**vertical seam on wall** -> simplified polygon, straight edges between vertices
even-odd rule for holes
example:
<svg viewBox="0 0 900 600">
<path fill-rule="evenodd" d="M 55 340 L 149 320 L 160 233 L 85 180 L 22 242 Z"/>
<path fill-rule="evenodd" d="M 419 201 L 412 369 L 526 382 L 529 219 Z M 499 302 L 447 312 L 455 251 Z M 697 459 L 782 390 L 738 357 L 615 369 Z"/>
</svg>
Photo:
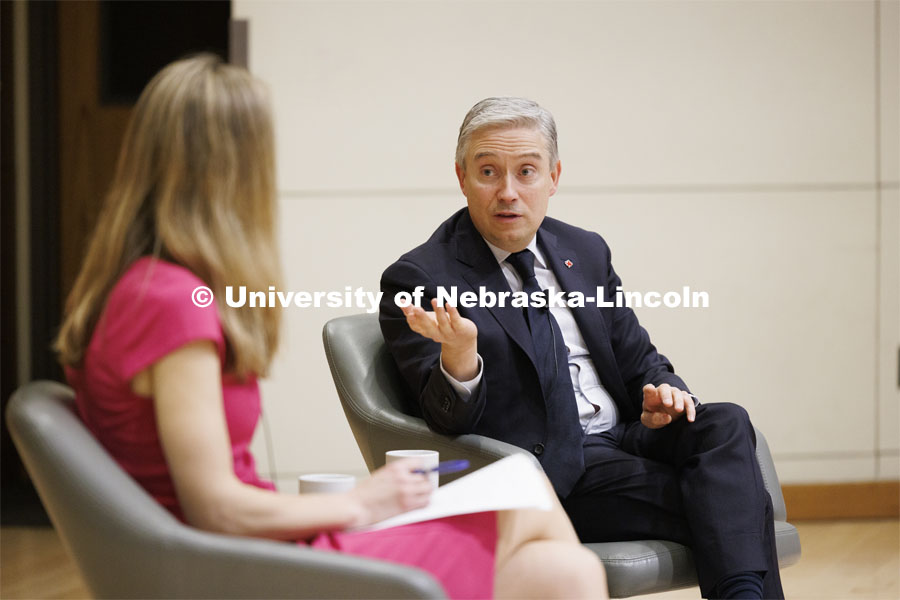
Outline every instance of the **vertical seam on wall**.
<svg viewBox="0 0 900 600">
<path fill-rule="evenodd" d="M 16 179 L 15 199 L 16 207 L 16 300 L 18 314 L 16 318 L 17 336 L 18 368 L 16 387 L 23 385 L 32 378 L 31 270 L 30 248 L 31 244 L 31 206 L 30 142 L 29 95 L 30 91 L 28 63 L 31 57 L 29 50 L 29 4 L 16 2 L 13 8 L 13 22 L 12 26 L 13 52 L 18 56 L 13 65 L 14 90 L 13 94 L 14 132 L 14 144 Z"/>
<path fill-rule="evenodd" d="M 876 481 L 880 478 L 881 472 L 880 426 L 881 372 L 881 283 L 882 271 L 881 256 L 882 252 L 881 195 L 882 180 L 881 165 L 881 73 L 880 0 L 874 0 L 874 47 L 875 111 L 874 115 L 875 127 L 875 179 L 876 183 L 875 194 L 875 246 L 876 250 L 875 259 L 875 350 L 876 354 L 875 367 L 875 376 L 874 447 L 875 466 L 874 471 Z"/>
</svg>

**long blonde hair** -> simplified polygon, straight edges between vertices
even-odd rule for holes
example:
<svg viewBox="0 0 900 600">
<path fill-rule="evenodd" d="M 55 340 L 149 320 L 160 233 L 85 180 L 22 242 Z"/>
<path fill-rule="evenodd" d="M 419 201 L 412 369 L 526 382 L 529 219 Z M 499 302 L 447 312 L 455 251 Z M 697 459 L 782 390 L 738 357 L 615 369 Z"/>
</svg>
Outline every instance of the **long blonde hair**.
<svg viewBox="0 0 900 600">
<path fill-rule="evenodd" d="M 63 364 L 79 366 L 112 287 L 134 260 L 147 255 L 168 260 L 189 269 L 213 290 L 228 347 L 226 367 L 238 375 L 266 373 L 278 343 L 280 312 L 273 308 L 225 308 L 225 285 L 244 286 L 251 290 L 264 290 L 280 281 L 280 264 L 275 232 L 276 219 L 274 137 L 268 92 L 265 85 L 241 68 L 225 64 L 215 55 L 205 54 L 171 63 L 152 79 L 139 99 L 126 132 L 113 180 L 85 259 L 65 307 L 67 312 L 55 345 Z"/>
</svg>

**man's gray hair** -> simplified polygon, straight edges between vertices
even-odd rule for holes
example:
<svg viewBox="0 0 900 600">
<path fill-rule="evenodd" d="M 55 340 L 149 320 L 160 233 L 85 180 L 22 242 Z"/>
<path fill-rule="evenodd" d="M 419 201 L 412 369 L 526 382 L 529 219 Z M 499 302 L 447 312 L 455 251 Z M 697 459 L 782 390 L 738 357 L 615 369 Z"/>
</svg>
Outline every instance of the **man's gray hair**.
<svg viewBox="0 0 900 600">
<path fill-rule="evenodd" d="M 532 127 L 540 131 L 546 141 L 551 170 L 558 160 L 557 132 L 555 122 L 551 113 L 533 101 L 518 97 L 492 97 L 482 100 L 473 106 L 467 114 L 460 128 L 455 159 L 458 165 L 465 171 L 465 158 L 470 139 L 475 132 L 488 128 Z"/>
</svg>

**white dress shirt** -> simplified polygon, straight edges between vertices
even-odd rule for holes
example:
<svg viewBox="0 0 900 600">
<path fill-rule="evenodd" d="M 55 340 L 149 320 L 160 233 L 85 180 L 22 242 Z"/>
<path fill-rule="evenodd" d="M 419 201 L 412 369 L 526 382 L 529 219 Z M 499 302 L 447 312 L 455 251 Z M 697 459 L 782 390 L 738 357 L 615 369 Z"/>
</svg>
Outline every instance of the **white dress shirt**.
<svg viewBox="0 0 900 600">
<path fill-rule="evenodd" d="M 568 355 L 568 364 L 581 424 L 586 434 L 600 433 L 614 427 L 618 421 L 618 408 L 602 384 L 589 352 L 570 308 L 553 306 L 549 309 L 560 327 Z M 534 271 L 540 289 L 562 291 L 553 271 L 548 266 L 533 237 L 527 248 L 535 254 Z M 472 380 L 461 382 L 450 376 L 441 363 L 440 367 L 445 377 L 460 397 L 465 400 L 478 391 L 483 372 L 483 359 L 478 354 L 478 373 Z M 520 277 L 513 266 L 505 261 L 511 253 L 494 246 L 485 240 L 497 260 L 508 283 L 513 292 L 522 291 L 523 285 Z"/>
</svg>

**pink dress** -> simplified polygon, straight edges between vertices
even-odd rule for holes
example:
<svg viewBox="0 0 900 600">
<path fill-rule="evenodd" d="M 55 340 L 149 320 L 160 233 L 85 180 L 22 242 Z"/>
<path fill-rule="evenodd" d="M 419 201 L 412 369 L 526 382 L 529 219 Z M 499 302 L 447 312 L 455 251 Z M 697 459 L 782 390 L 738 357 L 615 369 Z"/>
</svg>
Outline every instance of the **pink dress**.
<svg viewBox="0 0 900 600">
<path fill-rule="evenodd" d="M 184 520 L 158 436 L 152 398 L 139 396 L 131 392 L 130 383 L 134 376 L 169 353 L 195 340 L 213 340 L 224 366 L 225 341 L 215 305 L 200 309 L 191 300 L 192 290 L 205 284 L 187 269 L 167 262 L 144 257 L 134 262 L 112 289 L 87 349 L 81 369 L 67 369 L 66 375 L 76 392 L 76 403 L 82 420 L 120 465 L 177 518 Z M 314 548 L 366 556 L 419 567 L 437 577 L 451 598 L 488 598 L 492 596 L 497 531 L 495 513 L 480 513 L 413 524 L 379 531 L 358 533 L 322 532 L 309 542 Z M 243 382 L 223 372 L 222 381 L 224 410 L 231 442 L 235 475 L 245 483 L 274 491 L 273 485 L 259 477 L 249 447 L 260 413 L 260 398 L 257 380 L 252 377 Z"/>
</svg>

